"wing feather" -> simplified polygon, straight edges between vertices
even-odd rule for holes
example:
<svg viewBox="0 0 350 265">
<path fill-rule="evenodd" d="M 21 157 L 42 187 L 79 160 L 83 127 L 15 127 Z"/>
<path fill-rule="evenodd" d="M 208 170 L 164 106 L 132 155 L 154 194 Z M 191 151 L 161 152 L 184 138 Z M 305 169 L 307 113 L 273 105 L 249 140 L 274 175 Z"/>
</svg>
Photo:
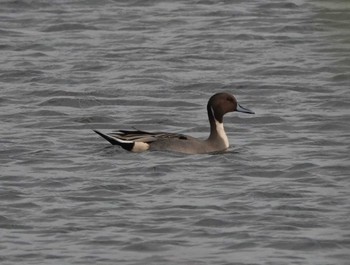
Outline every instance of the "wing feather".
<svg viewBox="0 0 350 265">
<path fill-rule="evenodd" d="M 149 132 L 138 130 L 131 131 L 127 130 L 119 130 L 119 131 L 109 134 L 110 136 L 118 138 L 125 141 L 130 141 L 139 142 L 150 143 L 160 139 L 170 139 L 174 138 L 181 139 L 187 139 L 187 137 L 181 134 L 174 133 L 156 132 Z"/>
</svg>

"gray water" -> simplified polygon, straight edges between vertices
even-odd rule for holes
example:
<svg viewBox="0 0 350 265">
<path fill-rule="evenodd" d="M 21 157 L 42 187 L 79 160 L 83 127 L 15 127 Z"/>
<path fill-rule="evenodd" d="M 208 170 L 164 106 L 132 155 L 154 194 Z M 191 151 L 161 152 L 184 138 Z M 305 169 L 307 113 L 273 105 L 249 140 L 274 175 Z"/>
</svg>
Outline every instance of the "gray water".
<svg viewBox="0 0 350 265">
<path fill-rule="evenodd" d="M 292 264 L 350 264 L 350 92 L 350 4 L 348 0 L 330 1 L 277 0 L 263 1 L 162 1 L 158 0 L 104 1 L 31 1 L 20 0 L 0 2 L 0 90 L 0 264 Z M 242 105 L 256 111 L 255 115 L 232 113 L 225 116 L 225 126 L 231 145 L 227 153 L 215 155 L 186 155 L 162 152 L 131 153 L 111 145 L 92 132 L 92 128 L 105 131 L 134 128 L 183 133 L 205 138 L 208 133 L 206 103 L 210 96 L 218 91 L 228 91 L 234 94 Z"/>
</svg>

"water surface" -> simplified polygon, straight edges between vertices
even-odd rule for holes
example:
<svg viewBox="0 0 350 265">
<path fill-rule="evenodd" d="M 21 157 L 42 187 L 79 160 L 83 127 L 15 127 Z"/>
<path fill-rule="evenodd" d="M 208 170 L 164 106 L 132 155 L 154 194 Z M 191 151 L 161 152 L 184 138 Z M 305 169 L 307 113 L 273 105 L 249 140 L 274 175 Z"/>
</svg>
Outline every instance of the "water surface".
<svg viewBox="0 0 350 265">
<path fill-rule="evenodd" d="M 0 64 L 0 164 L 0 262 L 8 264 L 348 264 L 350 257 L 350 183 L 349 178 L 350 108 L 350 7 L 348 1 L 201 1 L 104 1 L 2 1 L 0 9 L 1 28 Z M 133 154 L 108 144 L 90 130 L 96 128 L 106 131 L 136 127 L 141 129 L 184 133 L 203 138 L 208 134 L 206 103 L 210 96 L 218 91 L 229 91 L 236 95 L 240 103 L 256 112 L 255 116 L 233 113 L 225 116 L 225 126 L 231 145 L 227 153 L 216 155 L 185 155 L 161 152 Z"/>
</svg>

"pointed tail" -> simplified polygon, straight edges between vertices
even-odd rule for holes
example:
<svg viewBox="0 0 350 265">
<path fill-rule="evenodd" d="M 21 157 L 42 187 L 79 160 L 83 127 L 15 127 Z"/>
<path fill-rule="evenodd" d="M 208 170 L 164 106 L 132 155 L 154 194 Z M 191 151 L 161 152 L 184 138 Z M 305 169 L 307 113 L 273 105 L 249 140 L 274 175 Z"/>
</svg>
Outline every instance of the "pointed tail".
<svg viewBox="0 0 350 265">
<path fill-rule="evenodd" d="M 103 133 L 97 130 L 92 130 L 96 133 L 109 142 L 113 145 L 118 145 L 127 150 L 130 151 L 132 150 L 134 146 L 134 142 L 130 141 L 126 141 L 120 140 L 116 138 Z"/>
</svg>

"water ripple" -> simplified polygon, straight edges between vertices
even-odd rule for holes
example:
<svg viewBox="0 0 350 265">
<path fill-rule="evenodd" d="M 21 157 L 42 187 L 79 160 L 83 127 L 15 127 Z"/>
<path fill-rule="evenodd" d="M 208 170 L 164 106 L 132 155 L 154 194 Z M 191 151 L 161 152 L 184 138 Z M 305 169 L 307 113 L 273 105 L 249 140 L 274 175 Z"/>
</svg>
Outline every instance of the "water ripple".
<svg viewBox="0 0 350 265">
<path fill-rule="evenodd" d="M 345 0 L 329 3 L 325 1 L 221 1 L 201 0 L 194 3 L 183 1 L 136 0 L 127 2 L 103 0 L 98 1 L 1 1 L 1 50 L 0 147 L 0 215 L 2 262 L 8 264 L 253 264 L 348 264 L 349 256 L 349 129 L 349 6 Z M 254 110 L 254 117 L 232 112 L 225 116 L 225 126 L 231 145 L 228 151 L 220 154 L 187 156 L 166 152 L 129 153 L 98 138 L 90 129 L 112 130 L 136 128 L 146 130 L 178 132 L 204 138 L 209 135 L 206 101 L 214 92 L 227 91 L 234 93 L 241 104 Z"/>
</svg>

